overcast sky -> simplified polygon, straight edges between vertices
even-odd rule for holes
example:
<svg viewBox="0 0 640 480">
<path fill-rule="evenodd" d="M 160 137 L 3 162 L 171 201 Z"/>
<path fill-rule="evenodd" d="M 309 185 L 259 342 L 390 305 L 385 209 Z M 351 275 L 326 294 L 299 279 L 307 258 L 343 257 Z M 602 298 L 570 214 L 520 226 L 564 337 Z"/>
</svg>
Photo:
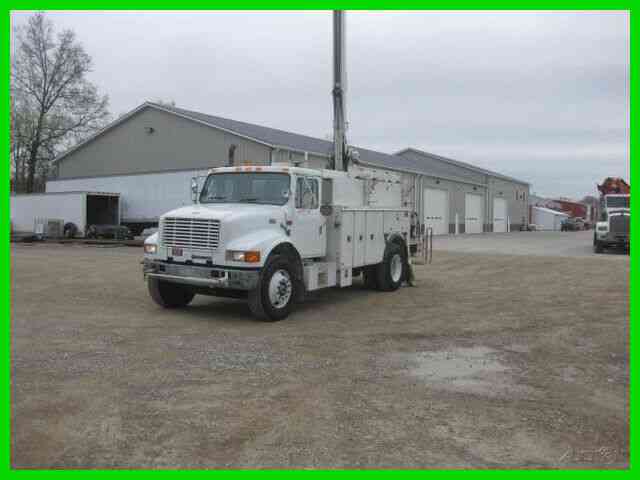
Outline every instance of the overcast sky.
<svg viewBox="0 0 640 480">
<path fill-rule="evenodd" d="M 347 12 L 348 143 L 391 153 L 409 146 L 468 162 L 531 182 L 533 192 L 541 195 L 578 197 L 595 193 L 595 184 L 607 176 L 629 177 L 629 17 L 627 13 L 577 13 Z M 110 110 L 116 116 L 150 99 L 174 100 L 179 107 L 324 138 L 331 133 L 331 12 L 86 13 L 50 12 L 57 28 L 72 28 L 95 62 L 91 78 L 110 98 Z M 14 25 L 25 21 L 29 13 L 13 13 Z"/>
</svg>

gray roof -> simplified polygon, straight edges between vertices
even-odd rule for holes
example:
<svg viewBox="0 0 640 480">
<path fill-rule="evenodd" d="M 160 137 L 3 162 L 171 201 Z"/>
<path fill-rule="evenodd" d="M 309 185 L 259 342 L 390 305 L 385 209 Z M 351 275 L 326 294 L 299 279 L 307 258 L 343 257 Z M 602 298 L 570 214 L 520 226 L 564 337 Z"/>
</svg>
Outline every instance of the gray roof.
<svg viewBox="0 0 640 480">
<path fill-rule="evenodd" d="M 330 157 L 333 153 L 333 143 L 330 141 L 277 129 L 206 114 L 199 112 L 150 102 L 146 102 L 140 106 L 115 121 L 94 135 L 81 142 L 55 159 L 56 162 L 111 128 L 123 122 L 142 109 L 149 107 L 171 113 L 217 128 L 275 147 L 317 154 Z M 353 147 L 358 151 L 360 161 L 371 166 L 436 176 L 439 174 L 433 171 L 417 156 L 413 152 L 429 156 L 433 159 L 470 170 L 525 184 L 524 182 L 492 172 L 464 163 L 413 149 L 407 149 L 394 155 L 358 147 Z M 464 177 L 460 175 L 460 181 L 465 181 Z M 412 151 L 411 155 L 405 154 Z"/>
<path fill-rule="evenodd" d="M 172 111 L 180 115 L 196 119 L 204 123 L 237 133 L 241 135 L 255 139 L 273 146 L 281 146 L 311 153 L 317 153 L 331 156 L 333 152 L 333 143 L 329 141 L 276 129 L 207 114 L 175 107 L 153 104 L 149 104 L 167 110 Z"/>
<path fill-rule="evenodd" d="M 157 106 L 187 117 L 191 117 L 208 124 L 214 125 L 269 144 L 275 146 L 280 146 L 308 152 L 331 156 L 333 151 L 333 142 L 281 130 L 229 119 L 175 107 Z M 354 147 L 359 153 L 362 161 L 376 166 L 423 173 L 427 174 L 431 173 L 419 159 L 420 155 L 425 155 L 429 157 L 461 168 L 511 181 L 528 184 L 520 180 L 474 166 L 467 163 L 432 154 L 411 148 L 406 149 L 393 155 L 359 147 Z M 417 153 L 418 157 L 413 157 L 404 153 L 406 152 Z"/>
<path fill-rule="evenodd" d="M 396 153 L 395 155 L 403 157 L 413 164 L 418 165 L 425 159 L 434 160 L 445 163 L 473 172 L 513 182 L 529 185 L 529 183 L 512 177 L 508 176 L 461 161 L 451 159 L 410 147 Z"/>
</svg>

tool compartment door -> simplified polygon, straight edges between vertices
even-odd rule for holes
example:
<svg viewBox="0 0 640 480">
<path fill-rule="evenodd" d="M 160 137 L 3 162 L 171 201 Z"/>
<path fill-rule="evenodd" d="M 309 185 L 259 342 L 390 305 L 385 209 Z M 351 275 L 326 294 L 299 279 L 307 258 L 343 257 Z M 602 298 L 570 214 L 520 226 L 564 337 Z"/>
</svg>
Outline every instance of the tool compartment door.
<svg viewBox="0 0 640 480">
<path fill-rule="evenodd" d="M 368 265 L 376 264 L 381 262 L 383 257 L 385 245 L 383 226 L 383 213 L 379 211 L 371 211 L 366 212 L 365 221 L 366 230 L 365 239 L 365 264 Z"/>
<path fill-rule="evenodd" d="M 365 217 L 365 211 L 354 211 L 354 235 L 353 258 L 353 267 L 359 267 L 365 265 L 365 250 L 366 246 L 365 237 L 366 232 Z"/>
<path fill-rule="evenodd" d="M 339 262 L 341 267 L 351 267 L 353 263 L 354 241 L 354 212 L 346 210 L 342 212 L 340 228 L 340 243 Z"/>
<path fill-rule="evenodd" d="M 402 218 L 403 212 L 395 211 L 384 211 L 383 214 L 383 230 L 386 238 L 387 237 L 392 234 L 401 232 L 402 228 Z"/>
</svg>

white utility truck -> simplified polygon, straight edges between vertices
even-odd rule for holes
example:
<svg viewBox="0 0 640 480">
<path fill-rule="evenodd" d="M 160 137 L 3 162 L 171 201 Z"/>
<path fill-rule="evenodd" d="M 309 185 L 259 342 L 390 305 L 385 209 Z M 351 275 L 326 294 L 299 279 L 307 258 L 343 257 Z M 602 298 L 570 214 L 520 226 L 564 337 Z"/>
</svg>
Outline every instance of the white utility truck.
<svg viewBox="0 0 640 480">
<path fill-rule="evenodd" d="M 198 294 L 247 298 L 251 311 L 261 319 L 273 321 L 285 318 L 290 312 L 294 301 L 304 298 L 305 293 L 323 288 L 351 286 L 354 276 L 363 275 L 366 286 L 384 291 L 393 291 L 410 278 L 408 243 L 410 226 L 410 212 L 392 204 L 388 208 L 372 198 L 398 199 L 393 204 L 400 204 L 401 182 L 388 173 L 353 169 L 348 172 L 332 170 L 318 170 L 275 165 L 267 167 L 224 167 L 212 169 L 199 193 L 196 184 L 192 186 L 197 203 L 171 211 L 161 216 L 158 232 L 145 241 L 144 273 L 151 297 L 164 308 L 184 307 Z"/>
<path fill-rule="evenodd" d="M 195 205 L 176 209 L 160 217 L 159 231 L 145 241 L 144 273 L 151 296 L 161 306 L 171 308 L 185 306 L 198 294 L 247 298 L 251 311 L 260 318 L 271 321 L 283 319 L 290 313 L 293 302 L 303 298 L 305 293 L 323 288 L 351 286 L 354 276 L 363 275 L 366 286 L 384 291 L 393 291 L 412 278 L 409 259 L 410 212 L 402 207 L 402 189 L 400 179 L 390 172 L 362 168 L 357 163 L 358 153 L 348 148 L 345 132 L 344 12 L 335 11 L 333 16 L 334 48 L 334 82 L 332 91 L 334 106 L 334 141 L 333 170 L 320 170 L 292 167 L 288 165 L 221 167 L 210 171 L 200 192 L 196 180 L 191 184 Z"/>
</svg>

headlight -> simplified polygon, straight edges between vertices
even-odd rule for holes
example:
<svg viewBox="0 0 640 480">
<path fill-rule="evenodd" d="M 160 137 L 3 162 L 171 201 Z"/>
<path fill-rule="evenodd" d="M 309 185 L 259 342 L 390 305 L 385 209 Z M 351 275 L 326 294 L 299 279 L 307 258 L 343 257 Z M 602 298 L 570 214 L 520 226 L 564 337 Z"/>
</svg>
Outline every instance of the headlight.
<svg viewBox="0 0 640 480">
<path fill-rule="evenodd" d="M 157 251 L 157 244 L 144 244 L 144 253 L 147 254 L 155 254 Z"/>
<path fill-rule="evenodd" d="M 606 232 L 608 229 L 609 228 L 605 225 L 601 225 L 603 226 L 599 226 L 598 225 L 597 230 L 601 232 Z"/>
<path fill-rule="evenodd" d="M 235 251 L 227 250 L 226 253 L 226 259 L 232 261 L 238 262 L 257 263 L 260 261 L 260 251 Z"/>
</svg>

